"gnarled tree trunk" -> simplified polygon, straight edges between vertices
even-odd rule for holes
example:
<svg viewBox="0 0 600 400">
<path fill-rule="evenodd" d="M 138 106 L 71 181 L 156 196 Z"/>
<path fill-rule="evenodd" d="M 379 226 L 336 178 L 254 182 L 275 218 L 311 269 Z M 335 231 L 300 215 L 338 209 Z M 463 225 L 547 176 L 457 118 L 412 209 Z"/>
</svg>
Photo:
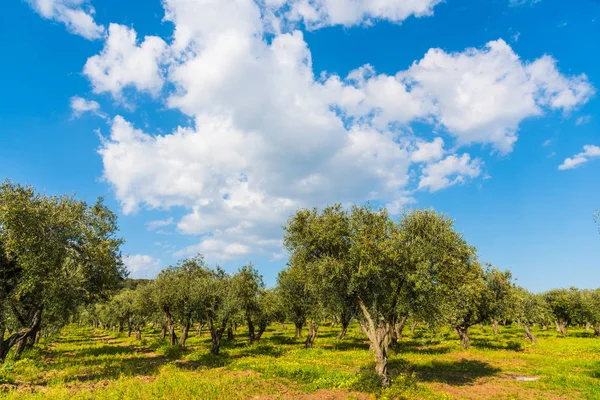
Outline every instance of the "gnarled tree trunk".
<svg viewBox="0 0 600 400">
<path fill-rule="evenodd" d="M 494 319 L 492 322 L 492 328 L 493 334 L 497 336 L 499 333 L 499 325 L 498 321 Z"/>
<path fill-rule="evenodd" d="M 598 337 L 599 335 L 600 337 L 600 322 L 597 322 L 594 326 L 594 336 Z"/>
<path fill-rule="evenodd" d="M 537 344 L 537 340 L 535 336 L 533 334 L 528 324 L 523 324 L 524 328 L 525 335 L 533 344 Z"/>
<path fill-rule="evenodd" d="M 309 322 L 308 327 L 308 332 L 307 337 L 305 343 L 305 348 L 312 348 L 313 345 L 316 338 L 319 325 L 315 323 L 315 322 L 312 318 Z"/>
<path fill-rule="evenodd" d="M 175 331 L 175 324 L 171 315 L 167 312 L 165 312 L 165 323 L 166 323 L 169 334 L 170 345 L 174 346 L 175 345 L 177 344 L 177 337 Z"/>
<path fill-rule="evenodd" d="M 295 336 L 296 338 L 300 338 L 302 335 L 302 329 L 303 323 L 299 322 L 295 322 L 295 326 L 296 330 Z"/>
<path fill-rule="evenodd" d="M 224 321 L 221 327 L 215 327 L 212 321 L 209 318 L 209 329 L 211 334 L 211 338 L 212 342 L 210 350 L 211 354 L 218 355 L 219 353 L 222 336 L 228 324 L 228 321 Z"/>
<path fill-rule="evenodd" d="M 249 312 L 247 312 L 247 316 L 246 317 L 248 329 L 249 341 L 250 344 L 253 344 L 255 339 L 255 328 L 252 320 L 249 314 Z"/>
<path fill-rule="evenodd" d="M 470 341 L 468 331 L 469 327 L 457 327 L 456 330 L 460 338 L 461 345 L 464 349 L 468 349 L 470 346 Z"/>
<path fill-rule="evenodd" d="M 0 364 L 4 362 L 8 353 L 11 348 L 15 347 L 15 356 L 18 357 L 23 350 L 28 339 L 35 336 L 40 328 L 41 322 L 42 308 L 40 307 L 34 312 L 28 327 L 22 329 L 14 333 L 10 333 L 8 338 L 4 340 L 4 335 L 6 331 L 6 327 L 3 320 L 0 320 Z"/>
<path fill-rule="evenodd" d="M 179 342 L 179 343 L 181 346 L 185 346 L 186 340 L 187 340 L 190 326 L 190 322 L 189 320 L 183 324 L 182 329 L 181 336 Z"/>
<path fill-rule="evenodd" d="M 388 366 L 388 339 L 389 327 L 385 326 L 382 320 L 376 324 L 367 308 L 362 300 L 359 298 L 359 304 L 364 316 L 365 320 L 360 323 L 362 328 L 366 333 L 371 343 L 370 347 L 374 355 L 376 372 L 380 378 L 383 387 L 389 387 L 391 383 L 391 379 L 389 375 Z"/>
<path fill-rule="evenodd" d="M 199 337 L 202 333 L 202 330 L 205 325 L 205 323 L 199 322 L 198 321 L 197 334 Z"/>
</svg>

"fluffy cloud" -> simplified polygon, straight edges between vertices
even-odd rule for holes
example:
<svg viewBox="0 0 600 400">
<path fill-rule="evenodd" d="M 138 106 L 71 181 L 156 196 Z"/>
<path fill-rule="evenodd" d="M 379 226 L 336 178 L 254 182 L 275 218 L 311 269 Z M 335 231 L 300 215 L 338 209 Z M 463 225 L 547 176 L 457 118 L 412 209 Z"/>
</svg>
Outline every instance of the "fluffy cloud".
<svg viewBox="0 0 600 400">
<path fill-rule="evenodd" d="M 459 183 L 464 183 L 467 178 L 473 178 L 478 177 L 481 173 L 482 162 L 478 159 L 471 160 L 470 155 L 465 153 L 461 156 L 453 155 L 449 156 L 438 162 L 430 164 L 423 168 L 422 176 L 419 182 L 418 189 L 428 189 L 431 193 Z"/>
<path fill-rule="evenodd" d="M 432 15 L 434 7 L 443 0 L 288 0 L 263 0 L 269 10 L 279 14 L 284 19 L 290 21 L 302 21 L 310 29 L 315 29 L 327 26 L 338 25 L 349 26 L 372 22 L 376 20 L 386 20 L 398 23 L 411 16 L 419 17 Z"/>
<path fill-rule="evenodd" d="M 51 19 L 64 23 L 69 31 L 90 40 L 98 39 L 103 37 L 105 31 L 104 27 L 95 23 L 93 18 L 94 8 L 85 0 L 27 0 L 32 7 L 44 18 Z"/>
<path fill-rule="evenodd" d="M 154 277 L 161 267 L 160 260 L 157 260 L 148 255 L 128 255 L 123 258 L 123 262 L 127 269 L 130 273 L 130 277 L 135 278 L 143 278 Z"/>
<path fill-rule="evenodd" d="M 576 168 L 587 162 L 591 159 L 595 158 L 600 157 L 600 147 L 593 145 L 584 145 L 583 147 L 584 151 L 579 153 L 575 155 L 571 158 L 566 158 L 562 164 L 557 168 L 560 170 L 564 170 Z"/>
<path fill-rule="evenodd" d="M 163 82 L 160 66 L 167 45 L 161 38 L 154 36 L 147 36 L 139 46 L 136 31 L 118 24 L 109 24 L 108 37 L 101 53 L 88 59 L 84 67 L 84 73 L 90 79 L 95 93 L 109 92 L 115 97 L 120 97 L 124 87 L 132 86 L 139 91 L 145 91 L 155 94 L 162 88 Z"/>
<path fill-rule="evenodd" d="M 418 163 L 421 162 L 429 162 L 438 160 L 442 158 L 444 154 L 444 150 L 443 149 L 444 143 L 443 139 L 438 137 L 431 142 L 419 141 L 416 144 L 416 150 L 411 153 L 411 160 Z"/>
<path fill-rule="evenodd" d="M 91 100 L 87 100 L 81 97 L 77 96 L 73 96 L 70 100 L 70 105 L 72 112 L 73 117 L 79 117 L 86 112 L 90 112 L 96 115 L 103 116 L 105 115 L 100 112 L 100 106 L 98 102 Z"/>
<path fill-rule="evenodd" d="M 222 258 L 240 257 L 252 252 L 276 258 L 281 254 L 281 224 L 299 207 L 322 205 L 338 201 L 348 205 L 376 199 L 396 211 L 415 200 L 410 195 L 413 189 L 436 191 L 481 176 L 483 161 L 451 150 L 468 143 L 487 144 L 504 153 L 512 150 L 521 120 L 553 110 L 569 111 L 586 101 L 595 92 L 584 75 L 572 77 L 561 75 L 553 58 L 544 56 L 532 62 L 522 61 L 504 40 L 491 41 L 484 48 L 452 53 L 433 48 L 408 68 L 393 75 L 379 74 L 370 65 L 361 66 L 344 77 L 327 73 L 314 77 L 311 53 L 301 31 L 291 29 L 273 34 L 269 30 L 274 22 L 266 11 L 291 12 L 302 4 L 318 14 L 313 21 L 342 24 L 380 18 L 397 21 L 409 14 L 426 15 L 437 2 L 407 1 L 351 2 L 361 10 L 358 17 L 333 17 L 335 1 L 290 2 L 287 7 L 282 1 L 264 0 L 261 6 L 250 0 L 188 2 L 183 0 L 165 0 L 166 19 L 176 26 L 170 45 L 156 37 L 147 37 L 139 44 L 134 29 L 112 24 L 109 28 L 109 36 L 102 53 L 89 59 L 84 70 L 96 92 L 109 92 L 119 100 L 125 87 L 164 95 L 164 104 L 189 116 L 193 123 L 159 136 L 135 126 L 120 115 L 112 119 L 110 133 L 99 150 L 103 161 L 105 179 L 112 184 L 125 213 L 132 213 L 142 208 L 184 207 L 189 212 L 176 223 L 179 233 L 202 236 L 200 243 L 179 251 L 180 255 L 201 251 Z M 417 121 L 434 126 L 438 137 L 429 142 L 412 134 L 411 123 Z"/>
<path fill-rule="evenodd" d="M 149 231 L 151 231 L 161 227 L 163 227 L 171 225 L 174 221 L 172 217 L 170 217 L 164 220 L 157 220 L 151 221 L 146 224 Z"/>
</svg>

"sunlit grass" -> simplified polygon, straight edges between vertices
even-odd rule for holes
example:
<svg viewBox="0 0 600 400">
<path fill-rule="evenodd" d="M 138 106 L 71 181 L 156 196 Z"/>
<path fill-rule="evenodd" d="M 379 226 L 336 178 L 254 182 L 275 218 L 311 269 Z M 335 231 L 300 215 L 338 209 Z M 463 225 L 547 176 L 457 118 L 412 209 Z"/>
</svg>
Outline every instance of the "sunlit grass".
<svg viewBox="0 0 600 400">
<path fill-rule="evenodd" d="M 0 395 L 10 399 L 46 398 L 55 399 L 224 398 L 246 398 L 258 396 L 273 398 L 292 398 L 314 393 L 337 393 L 336 398 L 352 397 L 409 398 L 577 398 L 600 399 L 600 339 L 593 338 L 591 332 L 573 328 L 565 339 L 552 330 L 536 330 L 540 342 L 535 347 L 523 338 L 523 332 L 517 326 L 501 328 L 500 336 L 494 337 L 489 328 L 482 332 L 480 326 L 471 329 L 472 348 L 466 351 L 460 347 L 456 336 L 447 330 L 434 334 L 418 329 L 414 335 L 408 333 L 390 353 L 390 370 L 393 377 L 393 387 L 384 391 L 378 387 L 368 343 L 355 324 L 343 340 L 336 340 L 337 328 L 322 326 L 314 349 L 304 349 L 302 339 L 295 339 L 291 324 L 281 333 L 279 326 L 272 325 L 258 344 L 248 345 L 243 327 L 237 330 L 235 342 L 224 341 L 220 356 L 209 355 L 210 337 L 206 331 L 199 337 L 192 334 L 185 348 L 173 347 L 158 339 L 158 331 L 144 330 L 142 342 L 115 332 L 74 326 L 66 327 L 59 337 L 44 341 L 20 360 L 9 360 L 0 370 Z M 536 381 L 524 382 L 515 380 L 519 376 L 540 378 Z"/>
</svg>

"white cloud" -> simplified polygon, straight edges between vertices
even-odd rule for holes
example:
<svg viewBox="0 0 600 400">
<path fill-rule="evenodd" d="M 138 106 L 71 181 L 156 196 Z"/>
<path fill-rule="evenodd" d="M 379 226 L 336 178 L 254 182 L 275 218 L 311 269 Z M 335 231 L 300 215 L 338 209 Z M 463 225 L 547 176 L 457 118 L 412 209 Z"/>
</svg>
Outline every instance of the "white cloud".
<svg viewBox="0 0 600 400">
<path fill-rule="evenodd" d="M 584 125 L 590 122 L 592 118 L 590 115 L 584 115 L 577 118 L 576 123 L 577 126 Z"/>
<path fill-rule="evenodd" d="M 116 98 L 120 98 L 123 88 L 131 86 L 140 91 L 146 91 L 156 95 L 162 87 L 163 79 L 160 69 L 160 64 L 164 56 L 166 44 L 161 38 L 154 36 L 146 36 L 143 42 L 138 46 L 137 34 L 134 30 L 120 24 L 110 24 L 104 48 L 101 53 L 88 59 L 84 67 L 84 73 L 90 79 L 95 93 L 109 92 Z"/>
<path fill-rule="evenodd" d="M 531 63 L 523 63 L 507 43 L 502 40 L 488 42 L 484 49 L 468 49 L 461 53 L 447 53 L 439 49 L 430 49 L 422 60 L 415 62 L 408 71 L 398 74 L 417 86 L 411 90 L 422 89 L 418 96 L 425 95 L 437 106 L 433 115 L 442 124 L 462 143 L 491 143 L 502 152 L 510 152 L 517 139 L 517 129 L 520 122 L 527 117 L 542 114 L 542 107 L 567 110 L 586 102 L 595 91 L 584 76 L 566 77 L 557 70 L 555 61 L 547 55 Z"/>
<path fill-rule="evenodd" d="M 411 16 L 419 17 L 432 15 L 434 7 L 443 0 L 290 0 L 286 1 L 274 0 L 263 0 L 266 4 L 268 9 L 281 14 L 283 19 L 290 21 L 303 21 L 308 29 L 315 29 L 327 26 L 337 25 L 350 26 L 366 23 L 371 23 L 376 20 L 386 20 L 397 23 L 401 22 Z"/>
<path fill-rule="evenodd" d="M 600 157 L 600 147 L 593 145 L 584 145 L 583 147 L 584 151 L 575 155 L 571 158 L 566 158 L 562 164 L 557 168 L 560 170 L 564 170 L 576 168 L 589 161 L 594 158 Z"/>
<path fill-rule="evenodd" d="M 444 142 L 442 138 L 437 137 L 431 142 L 419 141 L 416 143 L 417 149 L 411 153 L 411 160 L 414 162 L 425 162 L 425 163 L 438 160 L 442 158 L 444 154 L 443 145 L 444 147 Z"/>
<path fill-rule="evenodd" d="M 98 39 L 104 36 L 105 29 L 103 26 L 96 24 L 93 18 L 94 13 L 94 9 L 87 0 L 27 0 L 37 13 L 47 19 L 52 19 L 64 23 L 69 31 L 90 40 Z"/>
<path fill-rule="evenodd" d="M 157 220 L 151 221 L 146 224 L 147 225 L 147 229 L 150 231 L 154 230 L 158 228 L 168 226 L 172 224 L 174 220 L 171 216 L 169 218 L 162 220 Z"/>
<path fill-rule="evenodd" d="M 152 278 L 159 272 L 160 268 L 160 260 L 155 259 L 148 255 L 135 254 L 137 255 L 130 255 L 123 257 L 123 262 L 127 269 L 130 273 L 130 277 L 135 278 Z"/>
<path fill-rule="evenodd" d="M 541 1 L 542 0 L 509 0 L 509 5 L 512 6 L 513 6 L 532 5 L 537 3 Z"/>
<path fill-rule="evenodd" d="M 87 100 L 81 97 L 77 96 L 73 96 L 70 100 L 70 105 L 72 112 L 73 117 L 79 117 L 87 112 L 103 117 L 106 115 L 100 112 L 100 107 L 99 103 L 93 100 Z"/>
<path fill-rule="evenodd" d="M 216 260 L 224 260 L 244 256 L 250 254 L 251 250 L 249 246 L 239 243 L 228 243 L 223 241 L 210 238 L 201 242 L 200 244 L 187 247 L 175 253 L 176 256 L 181 257 L 187 257 L 199 253 Z"/>
<path fill-rule="evenodd" d="M 166 96 L 160 102 L 189 116 L 193 123 L 161 135 L 139 129 L 119 115 L 112 120 L 110 134 L 99 149 L 104 165 L 104 178 L 111 183 L 126 215 L 145 208 L 181 207 L 189 212 L 176 223 L 179 233 L 202 236 L 200 243 L 183 250 L 182 255 L 202 250 L 223 257 L 243 256 L 246 251 L 275 257 L 281 253 L 281 225 L 298 207 L 320 206 L 338 201 L 347 204 L 378 200 L 396 210 L 415 200 L 408 195 L 418 180 L 418 188 L 436 191 L 481 176 L 483 163 L 467 154 L 453 154 L 459 146 L 470 143 L 490 144 L 500 151 L 509 153 L 516 141 L 519 124 L 523 119 L 557 109 L 568 111 L 587 100 L 594 93 L 585 76 L 569 77 L 560 74 L 553 59 L 545 56 L 530 63 L 521 60 L 503 40 L 492 41 L 483 48 L 451 53 L 433 48 L 407 69 L 394 75 L 378 74 L 369 64 L 358 68 L 345 77 L 327 73 L 315 78 L 310 51 L 301 31 L 273 34 L 267 42 L 265 30 L 274 22 L 251 0 L 189 2 L 182 0 L 165 0 L 166 18 L 176 26 L 170 46 L 157 37 L 148 37 L 139 45 L 134 30 L 113 23 L 103 53 L 89 59 L 84 70 L 97 92 L 108 91 L 119 100 L 125 86 Z M 430 143 L 412 133 L 410 124 L 417 121 L 435 126 L 436 137 Z M 307 2 L 315 11 L 331 3 Z M 360 19 L 377 18 L 374 12 L 362 13 Z M 377 3 L 358 2 L 363 11 Z"/>
<path fill-rule="evenodd" d="M 418 189 L 428 189 L 431 193 L 459 183 L 464 183 L 467 178 L 474 178 L 479 176 L 482 172 L 481 168 L 483 163 L 478 159 L 471 160 L 470 155 L 465 153 L 461 156 L 453 155 L 449 156 L 442 160 L 435 163 L 430 164 L 423 168 L 423 174 L 419 182 Z"/>
</svg>

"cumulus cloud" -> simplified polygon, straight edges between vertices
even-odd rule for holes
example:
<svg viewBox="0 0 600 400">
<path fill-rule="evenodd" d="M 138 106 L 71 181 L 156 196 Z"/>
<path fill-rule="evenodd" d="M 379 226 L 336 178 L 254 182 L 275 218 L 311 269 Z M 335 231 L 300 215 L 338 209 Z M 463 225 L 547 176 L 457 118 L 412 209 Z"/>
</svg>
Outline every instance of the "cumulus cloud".
<svg viewBox="0 0 600 400">
<path fill-rule="evenodd" d="M 88 59 L 83 70 L 91 82 L 95 93 L 110 92 L 114 97 L 119 98 L 124 88 L 130 86 L 140 91 L 145 91 L 155 94 L 162 88 L 163 80 L 160 65 L 167 44 L 161 38 L 154 36 L 147 36 L 142 43 L 138 45 L 137 35 L 134 29 L 118 24 L 109 24 L 108 37 L 101 53 Z"/>
<path fill-rule="evenodd" d="M 104 178 L 111 183 L 126 215 L 145 208 L 181 207 L 189 212 L 176 223 L 180 233 L 201 236 L 200 243 L 177 253 L 182 255 L 200 251 L 225 257 L 240 257 L 249 252 L 275 257 L 281 254 L 281 224 L 299 207 L 322 205 L 338 201 L 347 204 L 376 200 L 397 211 L 415 199 L 409 195 L 415 188 L 434 192 L 479 177 L 483 172 L 483 162 L 452 150 L 469 143 L 482 143 L 505 153 L 512 151 L 521 120 L 554 110 L 569 111 L 588 100 L 595 92 L 584 75 L 566 76 L 560 73 L 555 60 L 547 56 L 531 61 L 521 60 L 504 40 L 490 41 L 485 47 L 453 53 L 433 48 L 408 68 L 393 75 L 380 74 L 370 65 L 360 66 L 344 77 L 325 72 L 316 78 L 313 71 L 311 54 L 302 32 L 286 25 L 283 19 L 280 33 L 269 30 L 281 13 L 292 13 L 295 7 L 306 6 L 302 21 L 318 21 L 322 24 L 350 24 L 383 18 L 396 21 L 409 15 L 427 15 L 437 1 L 385 1 L 376 2 L 294 1 L 263 0 L 260 5 L 250 0 L 188 2 L 183 0 L 164 0 L 165 19 L 174 23 L 174 35 L 168 46 L 161 38 L 150 36 L 139 42 L 135 30 L 112 23 L 103 52 L 89 59 L 84 70 L 96 92 L 109 92 L 118 100 L 126 87 L 159 95 L 164 104 L 189 116 L 192 123 L 158 136 L 147 126 L 143 130 L 120 116 L 113 117 L 109 136 L 105 138 L 99 151 L 104 165 Z M 413 134 L 410 125 L 416 121 L 433 126 L 437 137 L 430 142 Z M 359 8 L 358 17 L 336 15 L 335 3 Z"/>
<path fill-rule="evenodd" d="M 470 155 L 466 153 L 461 156 L 453 155 L 447 157 L 440 161 L 429 164 L 423 168 L 423 174 L 419 182 L 418 189 L 428 189 L 431 193 L 459 183 L 464 183 L 469 178 L 473 178 L 477 177 L 481 174 L 482 161 L 478 159 L 471 160 Z"/>
<path fill-rule="evenodd" d="M 70 107 L 72 111 L 72 117 L 79 117 L 85 113 L 89 112 L 96 115 L 104 117 L 104 114 L 100 112 L 100 107 L 99 103 L 93 100 L 87 100 L 81 97 L 77 96 L 73 96 L 70 100 Z"/>
<path fill-rule="evenodd" d="M 64 23 L 69 31 L 90 40 L 102 38 L 105 32 L 105 28 L 95 23 L 93 16 L 95 12 L 93 7 L 85 0 L 27 0 L 34 10 L 43 17 L 47 19 L 52 19 Z"/>
<path fill-rule="evenodd" d="M 584 145 L 583 148 L 584 151 L 577 154 L 570 158 L 566 158 L 562 164 L 557 168 L 560 170 L 564 170 L 576 168 L 589 161 L 594 158 L 600 157 L 600 147 L 593 145 Z"/>
<path fill-rule="evenodd" d="M 366 23 L 371 23 L 376 20 L 385 20 L 398 23 L 411 16 L 419 17 L 432 15 L 434 7 L 443 0 L 287 0 L 263 0 L 268 10 L 278 15 L 283 19 L 289 21 L 302 21 L 308 29 L 315 29 L 327 26 L 337 25 L 350 26 Z"/>
<path fill-rule="evenodd" d="M 130 277 L 135 278 L 149 278 L 154 277 L 156 273 L 161 269 L 160 260 L 155 259 L 148 255 L 135 254 L 137 255 L 130 255 L 123 257 L 123 262 L 127 269 L 130 273 Z"/>
</svg>

